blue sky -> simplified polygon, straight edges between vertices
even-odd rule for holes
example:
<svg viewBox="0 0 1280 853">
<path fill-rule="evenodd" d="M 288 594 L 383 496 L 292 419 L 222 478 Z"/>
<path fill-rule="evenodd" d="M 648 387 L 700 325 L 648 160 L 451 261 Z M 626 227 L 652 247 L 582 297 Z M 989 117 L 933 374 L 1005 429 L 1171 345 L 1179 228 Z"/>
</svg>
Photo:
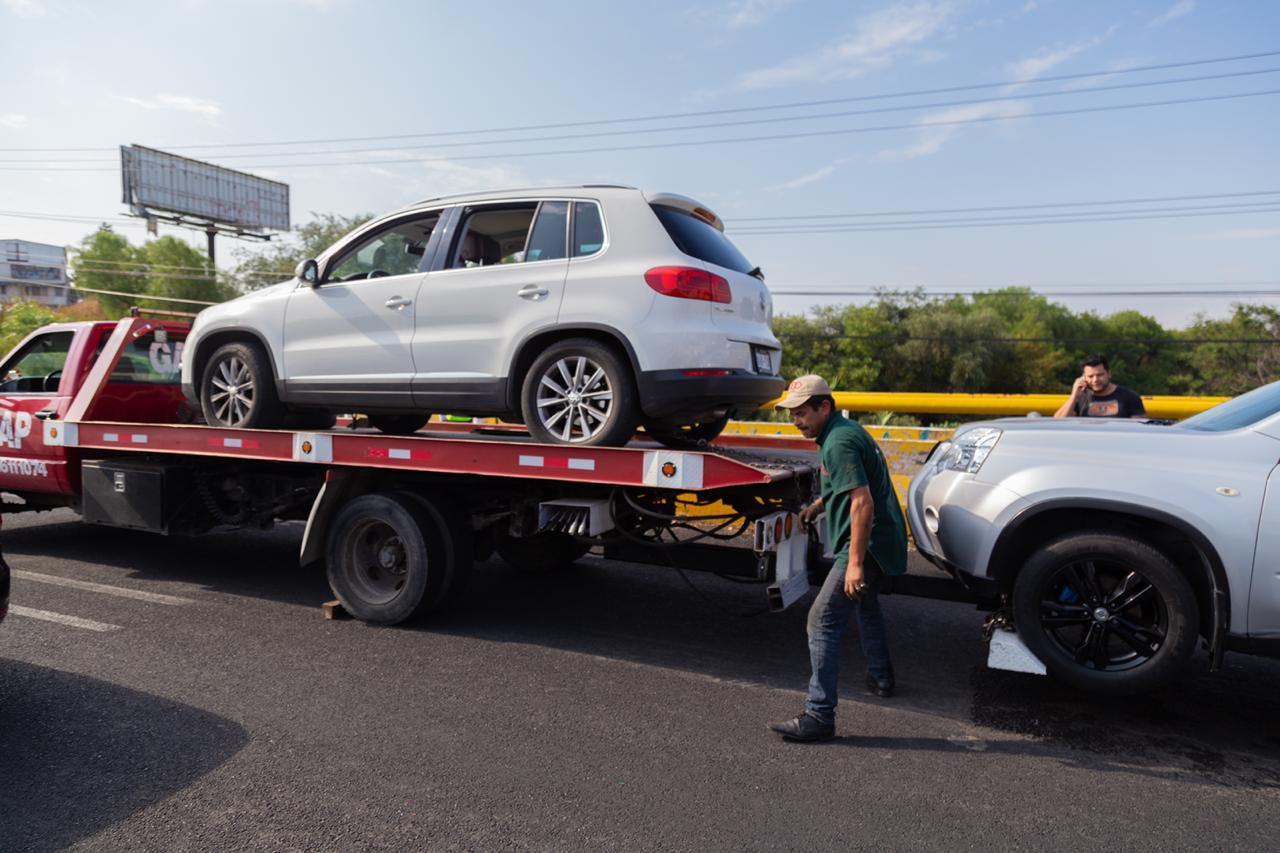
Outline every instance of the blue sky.
<svg viewBox="0 0 1280 853">
<path fill-rule="evenodd" d="M 380 212 L 438 193 L 546 183 L 616 182 L 692 195 L 715 209 L 775 290 L 827 290 L 831 296 L 777 296 L 779 309 L 794 312 L 880 286 L 946 292 L 1017 284 L 1069 295 L 1059 302 L 1104 313 L 1135 307 L 1175 325 L 1201 310 L 1222 315 L 1232 300 L 1222 290 L 1280 289 L 1280 196 L 1240 196 L 1280 189 L 1280 94 L 1144 107 L 1135 104 L 1280 90 L 1280 55 L 1146 71 L 1132 69 L 1280 50 L 1280 4 L 1247 0 L 823 2 L 816 0 L 733 0 L 729 2 L 357 2 L 350 0 L 173 0 L 163 3 L 0 0 L 0 167 L 0 212 L 96 218 L 121 216 L 117 146 L 128 142 L 170 149 L 290 183 L 295 225 L 314 212 Z M 73 244 L 92 228 L 91 222 L 0 215 L 0 236 Z M 688 113 L 685 117 L 494 133 L 330 143 L 294 142 L 604 121 Z M 1101 211 L 1164 217 L 972 227 L 955 219 L 1039 215 L 1096 220 Z M 1036 208 L 1026 206 L 1215 195 L 1196 200 Z M 1226 74 L 1237 76 L 1124 89 L 1089 89 Z M 878 96 L 993 83 L 1000 86 L 909 97 Z M 1005 206 L 1008 211 L 896 215 L 900 211 L 948 211 Z M 250 243 L 221 239 L 220 262 Z M 137 242 L 145 235 L 139 224 L 112 223 Z M 850 219 L 760 219 L 869 213 Z M 203 234 L 161 227 L 203 246 Z M 540 155 L 535 152 L 601 148 L 631 149 Z M 213 147 L 264 141 L 292 144 L 241 148 Z M 883 230 L 830 230 L 853 221 Z M 1038 112 L 1116 109 L 1037 118 Z M 732 142 L 741 137 L 800 135 L 796 138 Z M 361 147 L 380 151 L 301 154 Z M 1046 78 L 1107 71 L 1066 81 Z"/>
</svg>

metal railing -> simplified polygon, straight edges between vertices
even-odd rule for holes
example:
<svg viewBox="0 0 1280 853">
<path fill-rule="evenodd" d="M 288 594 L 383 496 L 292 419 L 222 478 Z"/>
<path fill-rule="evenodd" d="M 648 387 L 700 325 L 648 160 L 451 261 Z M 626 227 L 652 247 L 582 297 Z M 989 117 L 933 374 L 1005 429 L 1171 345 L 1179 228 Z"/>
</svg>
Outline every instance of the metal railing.
<svg viewBox="0 0 1280 853">
<path fill-rule="evenodd" d="M 1068 394 L 970 394 L 891 392 L 834 392 L 837 408 L 859 412 L 889 412 L 908 414 L 1023 416 L 1033 412 L 1043 415 L 1052 415 L 1068 399 Z M 1183 419 L 1232 398 L 1151 395 L 1141 397 L 1149 417 L 1156 418 Z"/>
</svg>

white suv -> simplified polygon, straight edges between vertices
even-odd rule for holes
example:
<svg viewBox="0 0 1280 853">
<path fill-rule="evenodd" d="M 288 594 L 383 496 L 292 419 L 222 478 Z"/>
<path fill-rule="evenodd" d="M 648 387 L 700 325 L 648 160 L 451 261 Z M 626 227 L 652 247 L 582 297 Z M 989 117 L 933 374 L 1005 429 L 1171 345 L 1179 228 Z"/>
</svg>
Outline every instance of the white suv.
<svg viewBox="0 0 1280 853">
<path fill-rule="evenodd" d="M 715 437 L 733 411 L 749 411 L 781 394 L 780 344 L 771 331 L 772 301 L 761 274 L 724 236 L 722 221 L 706 207 L 682 195 L 645 193 L 630 187 L 588 186 L 495 192 L 430 199 L 372 221 L 297 268 L 297 278 L 201 311 L 187 340 L 182 372 L 183 391 L 213 425 L 264 429 L 330 412 L 366 411 L 375 427 L 394 433 L 414 432 L 434 413 L 493 415 L 525 422 L 535 438 L 548 443 L 623 445 L 640 425 L 660 440 L 678 445 Z"/>
</svg>

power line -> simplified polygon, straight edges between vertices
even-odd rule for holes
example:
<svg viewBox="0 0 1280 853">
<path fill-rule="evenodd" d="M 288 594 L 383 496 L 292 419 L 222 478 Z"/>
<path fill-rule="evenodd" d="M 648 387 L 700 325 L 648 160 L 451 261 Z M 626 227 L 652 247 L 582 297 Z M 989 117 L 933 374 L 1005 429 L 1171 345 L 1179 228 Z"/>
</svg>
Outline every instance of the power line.
<svg viewBox="0 0 1280 853">
<path fill-rule="evenodd" d="M 824 335 L 813 333 L 792 334 L 782 333 L 777 336 L 784 341 L 789 340 L 847 340 L 892 343 L 904 343 L 913 341 L 959 343 L 1030 344 L 1034 343 L 1106 345 L 1116 347 L 1140 344 L 1153 346 L 1217 344 L 1260 344 L 1280 346 L 1280 338 L 1183 338 L 1175 337 L 1155 339 L 1054 338 L 996 337 L 970 336 L 921 336 L 908 334 L 896 335 Z"/>
<path fill-rule="evenodd" d="M 1110 290 L 1103 292 L 1095 291 L 1047 290 L 1031 290 L 1021 293 L 997 294 L 1004 296 L 1024 298 L 1049 297 L 1079 297 L 1102 298 L 1151 296 L 1166 297 L 1203 297 L 1207 296 L 1226 297 L 1280 296 L 1280 289 L 1248 289 L 1244 290 Z M 882 297 L 890 295 L 917 295 L 922 297 L 971 296 L 993 295 L 991 290 L 931 290 L 897 291 L 882 289 L 831 291 L 815 290 L 782 290 L 770 288 L 773 296 L 869 297 Z"/>
<path fill-rule="evenodd" d="M 787 215 L 767 217 L 725 217 L 726 223 L 784 220 L 843 218 L 860 218 L 880 216 L 904 216 L 1013 210 L 1044 209 L 1058 207 L 1072 207 L 1154 203 L 1272 195 L 1280 195 L 1280 189 L 1274 190 L 1192 195 L 1101 200 L 959 208 L 925 209 L 852 213 Z"/>
<path fill-rule="evenodd" d="M 531 131 L 712 116 L 820 106 L 952 93 L 1010 86 L 1031 85 L 1241 61 L 1278 56 L 1280 51 L 1263 52 L 1107 70 L 907 91 L 743 107 L 591 120 L 489 128 L 368 136 L 237 143 L 174 144 L 160 146 L 170 150 L 230 148 L 340 143 Z M 100 147 L 30 148 L 0 148 L 4 152 L 61 152 L 116 151 L 116 146 Z"/>
<path fill-rule="evenodd" d="M 1029 204 L 1001 205 L 957 208 L 932 208 L 844 213 L 816 213 L 760 217 L 734 216 L 724 217 L 727 224 L 828 219 L 886 217 L 1047 209 L 1067 207 L 1084 207 L 1208 200 L 1231 198 L 1244 198 L 1280 195 L 1280 189 L 1271 190 L 1149 197 L 1085 200 Z M 81 214 L 32 211 L 0 211 L 0 216 L 17 218 L 50 219 L 70 221 L 102 222 L 112 220 L 142 226 L 142 221 L 138 218 L 113 215 L 97 216 Z M 98 263 L 132 264 L 138 262 L 125 262 L 94 260 Z M 765 227 L 754 225 L 743 226 L 748 228 Z"/>
<path fill-rule="evenodd" d="M 863 127 L 808 131 L 794 133 L 665 142 L 602 147 L 467 155 L 451 157 L 402 158 L 369 160 L 302 163 L 269 163 L 246 165 L 244 169 L 330 168 L 339 167 L 484 160 L 664 149 L 826 137 L 900 130 L 915 130 L 1084 114 L 1244 99 L 1280 94 L 1280 89 L 1164 100 L 1005 115 Z M 85 167 L 63 168 L 0 166 L 0 171 L 51 172 L 95 172 L 116 171 L 112 168 Z"/>
<path fill-rule="evenodd" d="M 767 231 L 771 233 L 802 233 L 817 229 L 841 230 L 873 227 L 885 225 L 933 224 L 1039 221 L 1052 221 L 1065 218 L 1094 217 L 1119 217 L 1134 214 L 1148 214 L 1182 212 L 1252 212 L 1260 208 L 1269 208 L 1280 205 L 1280 198 L 1257 202 L 1232 202 L 1223 204 L 1134 208 L 1127 210 L 1115 210 L 1041 212 L 987 217 L 983 216 L 934 219 L 904 219 L 900 221 L 835 223 L 820 222 L 771 225 L 767 224 L 749 225 L 736 230 L 732 233 L 750 233 L 756 231 Z"/>
<path fill-rule="evenodd" d="M 1100 223 L 1145 220 L 1193 218 L 1249 214 L 1263 214 L 1280 212 L 1280 206 L 1244 210 L 1210 211 L 1187 213 L 1160 213 L 1148 215 L 1102 215 L 1089 217 L 1041 219 L 1027 218 L 1012 218 L 1001 220 L 953 220 L 953 224 L 928 224 L 905 222 L 880 224 L 871 223 L 843 226 L 826 226 L 807 229 L 763 228 L 758 230 L 742 229 L 733 229 L 726 232 L 736 235 L 753 236 L 869 233 L 891 231 L 944 230 L 969 228 Z"/>
<path fill-rule="evenodd" d="M 272 157 L 296 157 L 425 149 L 439 149 L 489 145 L 531 143 L 675 132 L 826 119 L 1018 101 L 1039 98 L 1073 96 L 1098 92 L 1150 87 L 1278 73 L 1280 66 L 1229 73 L 1092 87 L 1070 90 L 1032 93 L 885 107 L 863 110 L 843 111 L 797 116 L 786 116 L 677 126 L 603 131 L 545 136 L 392 146 L 306 151 L 265 152 L 220 155 L 220 160 Z M 0 159 L 0 163 L 29 164 L 115 162 L 103 159 L 66 158 L 62 159 Z"/>
</svg>

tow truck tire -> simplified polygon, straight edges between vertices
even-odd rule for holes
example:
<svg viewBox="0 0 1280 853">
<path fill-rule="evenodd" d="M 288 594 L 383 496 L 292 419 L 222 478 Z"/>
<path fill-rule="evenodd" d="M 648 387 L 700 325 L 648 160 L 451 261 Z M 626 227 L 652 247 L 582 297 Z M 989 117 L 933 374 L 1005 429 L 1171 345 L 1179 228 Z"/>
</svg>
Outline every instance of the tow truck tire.
<svg viewBox="0 0 1280 853">
<path fill-rule="evenodd" d="M 526 572 L 539 573 L 555 570 L 571 564 L 586 554 L 590 548 L 590 543 L 578 540 L 564 533 L 544 532 L 525 538 L 503 537 L 495 548 L 502 559 L 514 568 Z"/>
<path fill-rule="evenodd" d="M 200 387 L 200 402 L 206 424 L 210 426 L 250 429 L 276 429 L 284 423 L 285 411 L 278 398 L 270 360 L 257 342 L 237 341 L 220 346 L 209 359 L 203 372 Z"/>
<path fill-rule="evenodd" d="M 429 422 L 431 414 L 392 415 L 380 414 L 368 416 L 369 424 L 384 434 L 406 436 L 415 433 L 423 428 Z"/>
<path fill-rule="evenodd" d="M 541 443 L 583 446 L 623 446 L 634 436 L 640 413 L 634 378 L 629 365 L 614 349 L 596 340 L 587 338 L 571 338 L 553 344 L 535 360 L 523 379 L 521 397 L 523 418 L 532 438 Z M 590 404 L 594 412 L 603 412 L 605 419 L 601 423 L 580 408 L 578 404 Z M 564 437 L 563 427 L 566 415 L 573 420 L 568 438 Z M 580 425 L 579 415 L 587 421 L 586 435 Z"/>
<path fill-rule="evenodd" d="M 1181 675 L 1194 651 L 1199 630 L 1198 604 L 1189 581 L 1164 554 L 1142 541 L 1121 534 L 1084 532 L 1065 535 L 1048 543 L 1032 554 L 1015 581 L 1012 599 L 1014 622 L 1024 641 L 1055 677 L 1080 689 L 1102 694 L 1127 695 L 1155 690 Z"/>
<path fill-rule="evenodd" d="M 339 509 L 330 526 L 326 551 L 327 574 L 331 589 L 352 616 L 363 621 L 391 625 L 403 622 L 442 600 L 449 582 L 449 534 L 427 510 L 422 502 L 403 493 L 361 495 Z"/>
<path fill-rule="evenodd" d="M 442 536 L 445 546 L 446 556 L 444 581 L 434 597 L 424 601 L 418 613 L 432 612 L 454 600 L 465 588 L 470 578 L 475 558 L 473 534 L 468 518 L 457 509 L 456 503 L 446 500 L 432 500 L 415 492 L 404 491 L 395 493 L 396 497 L 418 504 L 442 532 L 446 532 Z"/>
</svg>

